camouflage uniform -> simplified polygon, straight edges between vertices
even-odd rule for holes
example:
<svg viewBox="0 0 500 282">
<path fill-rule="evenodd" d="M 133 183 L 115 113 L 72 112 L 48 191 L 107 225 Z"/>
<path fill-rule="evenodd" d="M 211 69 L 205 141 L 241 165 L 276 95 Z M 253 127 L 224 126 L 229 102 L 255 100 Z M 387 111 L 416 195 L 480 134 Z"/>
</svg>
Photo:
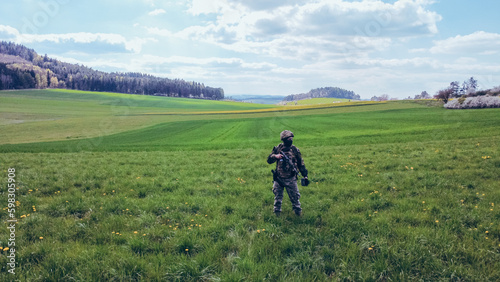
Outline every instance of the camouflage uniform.
<svg viewBox="0 0 500 282">
<path fill-rule="evenodd" d="M 306 168 L 299 149 L 295 146 L 290 144 L 289 146 L 285 145 L 286 141 L 273 148 L 272 152 L 268 157 L 267 162 L 270 164 L 277 162 L 276 169 L 278 176 L 285 187 L 283 187 L 276 181 L 274 181 L 273 192 L 275 196 L 274 207 L 274 211 L 278 216 L 281 211 L 281 207 L 283 199 L 283 193 L 285 188 L 292 204 L 293 209 L 296 214 L 300 215 L 302 210 L 300 202 L 300 194 L 297 183 L 297 175 L 284 158 L 278 159 L 274 156 L 282 153 L 286 154 L 292 161 L 296 169 L 298 169 L 303 176 L 307 177 L 308 172 Z M 294 136 L 292 132 L 285 130 L 280 135 L 281 139 L 284 140 Z"/>
</svg>

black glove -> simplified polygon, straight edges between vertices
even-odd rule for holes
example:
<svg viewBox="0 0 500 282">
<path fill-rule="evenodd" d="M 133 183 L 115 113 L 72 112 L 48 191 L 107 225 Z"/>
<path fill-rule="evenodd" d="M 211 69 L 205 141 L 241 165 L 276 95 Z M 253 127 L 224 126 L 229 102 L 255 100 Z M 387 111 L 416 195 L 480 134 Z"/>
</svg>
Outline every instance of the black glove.
<svg viewBox="0 0 500 282">
<path fill-rule="evenodd" d="M 304 177 L 306 178 L 302 178 L 301 181 L 301 186 L 308 186 L 310 182 L 308 178 Z"/>
</svg>

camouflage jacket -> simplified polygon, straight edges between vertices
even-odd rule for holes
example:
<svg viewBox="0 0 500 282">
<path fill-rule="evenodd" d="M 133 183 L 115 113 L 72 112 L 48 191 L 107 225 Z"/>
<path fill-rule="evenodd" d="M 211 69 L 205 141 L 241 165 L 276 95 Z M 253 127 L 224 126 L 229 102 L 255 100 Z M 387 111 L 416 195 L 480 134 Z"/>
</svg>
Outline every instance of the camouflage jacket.
<svg viewBox="0 0 500 282">
<path fill-rule="evenodd" d="M 292 167 L 290 167 L 284 158 L 279 160 L 272 156 L 278 154 L 282 152 L 288 156 L 291 160 L 297 170 L 305 177 L 307 176 L 308 172 L 306 168 L 300 152 L 298 148 L 293 145 L 288 148 L 283 145 L 285 144 L 280 144 L 274 147 L 271 154 L 268 157 L 267 162 L 270 164 L 277 162 L 276 169 L 280 178 L 293 178 L 297 175 L 294 172 Z"/>
</svg>

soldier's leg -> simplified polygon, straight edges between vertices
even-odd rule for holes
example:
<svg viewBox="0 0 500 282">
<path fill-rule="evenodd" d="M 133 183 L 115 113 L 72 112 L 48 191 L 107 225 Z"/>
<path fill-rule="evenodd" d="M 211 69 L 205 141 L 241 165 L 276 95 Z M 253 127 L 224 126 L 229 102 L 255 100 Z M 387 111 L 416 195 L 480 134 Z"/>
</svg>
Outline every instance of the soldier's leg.
<svg viewBox="0 0 500 282">
<path fill-rule="evenodd" d="M 276 213 L 280 213 L 283 199 L 283 192 L 284 188 L 280 186 L 277 182 L 274 182 L 273 188 L 273 192 L 275 196 L 274 201 L 274 212 Z"/>
<path fill-rule="evenodd" d="M 300 197 L 300 193 L 298 188 L 297 181 L 298 180 L 294 179 L 286 182 L 286 189 L 292 205 L 294 212 L 298 215 L 300 215 L 302 210 L 300 200 L 299 202 Z"/>
</svg>

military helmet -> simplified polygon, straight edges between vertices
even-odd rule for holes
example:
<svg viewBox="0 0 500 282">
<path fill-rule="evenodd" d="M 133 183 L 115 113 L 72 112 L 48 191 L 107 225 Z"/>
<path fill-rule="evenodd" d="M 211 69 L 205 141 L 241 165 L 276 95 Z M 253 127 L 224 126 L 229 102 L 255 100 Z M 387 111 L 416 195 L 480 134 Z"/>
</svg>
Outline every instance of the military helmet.
<svg viewBox="0 0 500 282">
<path fill-rule="evenodd" d="M 280 136 L 281 140 L 284 140 L 290 137 L 294 137 L 294 135 L 291 131 L 287 130 L 285 130 L 281 132 Z"/>
</svg>

